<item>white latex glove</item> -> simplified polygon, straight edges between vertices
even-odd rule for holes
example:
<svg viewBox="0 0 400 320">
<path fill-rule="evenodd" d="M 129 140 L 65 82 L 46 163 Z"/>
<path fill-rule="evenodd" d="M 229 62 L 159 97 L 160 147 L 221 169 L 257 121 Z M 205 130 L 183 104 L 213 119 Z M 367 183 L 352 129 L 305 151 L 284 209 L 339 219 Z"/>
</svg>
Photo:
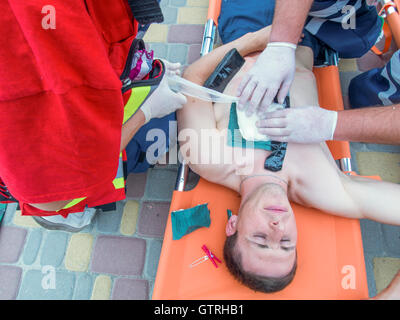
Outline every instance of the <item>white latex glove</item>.
<svg viewBox="0 0 400 320">
<path fill-rule="evenodd" d="M 259 120 L 255 125 L 259 128 L 259 132 L 268 136 L 275 141 L 283 142 L 306 143 L 317 143 L 329 140 L 333 140 L 333 136 L 337 125 L 337 112 L 324 109 L 317 107 L 307 106 L 309 107 L 301 107 L 285 109 L 266 113 L 263 120 Z"/>
<path fill-rule="evenodd" d="M 276 96 L 279 104 L 283 104 L 284 100 L 288 93 L 295 74 L 295 57 L 296 45 L 291 43 L 279 42 L 273 42 L 268 44 L 265 50 L 261 53 L 256 62 L 250 70 L 242 80 L 238 88 L 237 95 L 240 97 L 238 105 L 239 110 L 244 110 L 246 107 L 246 114 L 249 116 L 255 112 L 264 113 L 272 102 Z"/>
<path fill-rule="evenodd" d="M 168 86 L 167 73 L 166 73 L 160 83 L 158 87 L 143 104 L 140 109 L 144 113 L 145 117 L 145 123 L 149 122 L 152 118 L 161 118 L 181 108 L 187 101 L 186 97 L 182 94 L 173 92 Z M 167 68 L 167 72 L 170 72 Z"/>
<path fill-rule="evenodd" d="M 168 61 L 164 59 L 159 59 L 164 63 L 166 70 L 166 74 L 172 75 L 176 75 L 180 76 L 181 74 L 181 65 L 178 61 L 178 63 L 173 63 Z"/>
</svg>

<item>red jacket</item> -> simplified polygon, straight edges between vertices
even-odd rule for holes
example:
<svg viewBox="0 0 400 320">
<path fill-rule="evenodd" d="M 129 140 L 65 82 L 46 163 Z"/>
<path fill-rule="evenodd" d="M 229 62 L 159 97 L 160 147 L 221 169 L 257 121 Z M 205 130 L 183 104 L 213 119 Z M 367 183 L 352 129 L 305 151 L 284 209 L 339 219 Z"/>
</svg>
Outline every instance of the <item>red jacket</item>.
<svg viewBox="0 0 400 320">
<path fill-rule="evenodd" d="M 60 213 L 77 212 L 86 205 L 94 206 L 120 200 L 125 196 L 121 193 L 109 194 L 107 190 L 112 190 L 112 183 L 117 173 L 124 105 L 119 77 L 126 59 L 130 43 L 137 33 L 137 25 L 125 0 L 51 0 L 55 15 L 55 29 L 43 28 L 51 13 L 42 9 L 50 3 L 45 0 L 9 0 L 0 2 L 0 33 L 0 176 L 13 196 L 19 200 L 24 214 L 46 215 L 55 213 L 41 212 L 26 203 L 41 203 L 86 197 L 80 204 Z"/>
</svg>

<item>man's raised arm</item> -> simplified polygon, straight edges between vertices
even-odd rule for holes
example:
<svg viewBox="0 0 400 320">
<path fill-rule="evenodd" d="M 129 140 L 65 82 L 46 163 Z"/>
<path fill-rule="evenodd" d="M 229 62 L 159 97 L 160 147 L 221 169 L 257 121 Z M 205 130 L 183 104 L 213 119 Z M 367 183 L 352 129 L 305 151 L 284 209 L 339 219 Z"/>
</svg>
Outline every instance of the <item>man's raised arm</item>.
<svg viewBox="0 0 400 320">
<path fill-rule="evenodd" d="M 398 184 L 382 181 L 377 181 L 372 179 L 355 176 L 344 176 L 342 181 L 347 193 L 357 209 L 353 216 L 348 216 L 351 218 L 368 219 L 387 224 L 394 225 L 400 225 L 400 185 Z"/>
</svg>

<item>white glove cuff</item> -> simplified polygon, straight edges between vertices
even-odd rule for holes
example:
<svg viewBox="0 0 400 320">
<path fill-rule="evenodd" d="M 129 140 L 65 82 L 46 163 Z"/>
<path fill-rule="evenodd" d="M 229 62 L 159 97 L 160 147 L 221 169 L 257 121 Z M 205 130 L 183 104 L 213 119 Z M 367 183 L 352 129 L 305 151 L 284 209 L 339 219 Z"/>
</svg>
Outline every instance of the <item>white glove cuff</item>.
<svg viewBox="0 0 400 320">
<path fill-rule="evenodd" d="M 267 46 L 270 47 L 287 47 L 291 48 L 295 50 L 297 49 L 297 45 L 293 44 L 294 43 L 284 42 L 269 42 Z"/>
<path fill-rule="evenodd" d="M 147 124 L 151 119 L 151 112 L 150 108 L 140 108 L 140 110 L 144 113 L 145 119 L 145 124 Z"/>
<path fill-rule="evenodd" d="M 333 118 L 331 131 L 330 140 L 333 140 L 334 134 L 336 129 L 338 116 L 338 112 L 334 111 L 332 111 L 333 113 Z"/>
</svg>

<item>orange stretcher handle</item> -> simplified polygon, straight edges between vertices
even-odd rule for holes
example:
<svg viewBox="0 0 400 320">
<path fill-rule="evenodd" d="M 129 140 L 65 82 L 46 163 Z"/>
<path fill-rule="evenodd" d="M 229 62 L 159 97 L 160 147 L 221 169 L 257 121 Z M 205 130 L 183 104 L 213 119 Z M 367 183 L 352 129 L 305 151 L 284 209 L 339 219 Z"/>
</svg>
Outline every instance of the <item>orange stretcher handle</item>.
<svg viewBox="0 0 400 320">
<path fill-rule="evenodd" d="M 319 102 L 321 107 L 330 110 L 339 111 L 344 109 L 340 84 L 339 71 L 337 66 L 327 66 L 325 67 L 316 67 L 313 71 L 315 76 L 317 80 L 317 85 L 319 97 Z M 334 159 L 337 160 L 346 158 L 351 159 L 350 146 L 347 141 L 327 141 L 327 144 Z"/>
<path fill-rule="evenodd" d="M 221 7 L 221 0 L 210 0 L 209 3 L 208 11 L 207 20 L 212 19 L 217 27 L 218 24 L 218 18 L 220 13 Z"/>
<path fill-rule="evenodd" d="M 400 17 L 398 12 L 395 12 L 391 14 L 388 14 L 386 19 L 389 26 L 391 30 L 392 34 L 398 48 L 399 47 L 400 49 Z"/>
<path fill-rule="evenodd" d="M 384 11 L 386 14 L 386 21 L 390 28 L 392 34 L 398 48 L 399 47 L 400 49 L 400 18 L 398 9 L 400 4 L 399 0 L 394 0 L 385 4 L 384 4 L 379 13 L 380 16 Z M 389 13 L 389 8 L 393 8 L 394 10 L 393 12 Z"/>
</svg>

